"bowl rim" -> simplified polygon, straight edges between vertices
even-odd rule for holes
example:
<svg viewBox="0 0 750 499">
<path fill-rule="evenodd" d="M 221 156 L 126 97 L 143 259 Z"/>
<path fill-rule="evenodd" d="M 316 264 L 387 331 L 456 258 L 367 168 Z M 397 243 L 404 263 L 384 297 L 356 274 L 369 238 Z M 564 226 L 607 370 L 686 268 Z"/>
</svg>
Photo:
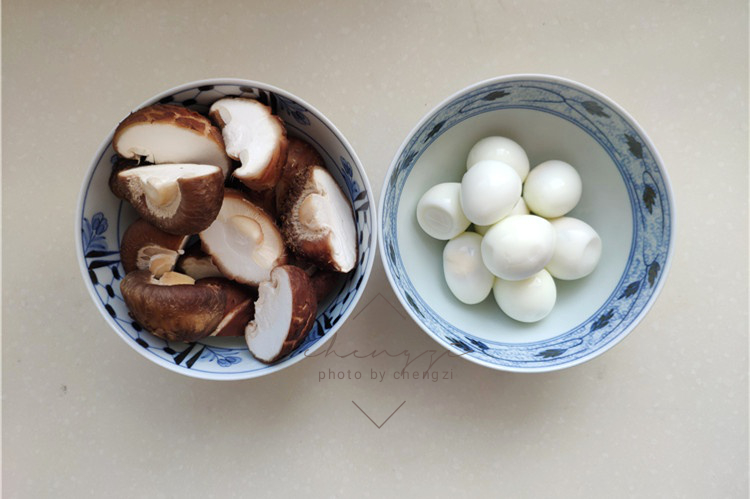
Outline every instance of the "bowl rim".
<svg viewBox="0 0 750 499">
<path fill-rule="evenodd" d="M 229 381 L 258 378 L 272 374 L 297 363 L 309 356 L 327 343 L 345 323 L 356 307 L 365 289 L 371 275 L 378 246 L 378 211 L 371 202 L 368 211 L 371 217 L 371 224 L 375 229 L 371 231 L 371 241 L 372 249 L 366 261 L 362 279 L 350 305 L 328 332 L 301 354 L 250 372 L 221 374 L 196 371 L 167 361 L 159 357 L 150 355 L 115 325 L 100 300 L 88 276 L 88 270 L 83 255 L 83 248 L 81 236 L 84 204 L 88 190 L 93 179 L 93 173 L 101 157 L 112 142 L 118 124 L 114 125 L 96 150 L 84 174 L 77 200 L 75 213 L 74 236 L 78 265 L 86 288 L 97 309 L 109 327 L 116 332 L 119 337 L 134 350 L 150 361 L 173 372 L 189 377 L 206 380 Z M 355 150 L 345 136 L 322 112 L 305 100 L 287 91 L 273 85 L 253 80 L 229 77 L 222 77 L 191 81 L 178 85 L 163 91 L 145 100 L 131 111 L 135 111 L 149 105 L 157 103 L 164 98 L 188 90 L 202 86 L 215 85 L 234 85 L 252 87 L 272 92 L 304 106 L 325 124 L 343 144 L 353 161 L 362 178 L 363 190 L 372 196 L 372 188 L 365 170 Z"/>
<path fill-rule="evenodd" d="M 660 154 L 644 129 L 623 107 L 604 94 L 583 83 L 564 77 L 540 73 L 514 73 L 485 79 L 466 86 L 443 99 L 422 116 L 409 132 L 394 155 L 383 181 L 378 203 L 378 236 L 380 255 L 387 279 L 402 306 L 415 323 L 437 343 L 458 356 L 479 365 L 500 371 L 522 373 L 536 373 L 551 372 L 569 368 L 589 361 L 603 354 L 625 339 L 649 312 L 660 294 L 669 274 L 674 254 L 676 228 L 675 201 L 671 182 Z M 569 362 L 549 366 L 529 367 L 517 367 L 494 364 L 469 355 L 455 346 L 447 343 L 433 332 L 412 310 L 409 304 L 398 290 L 399 289 L 382 246 L 385 240 L 383 222 L 386 194 L 398 160 L 409 142 L 416 133 L 443 108 L 456 99 L 482 87 L 494 84 L 510 82 L 518 80 L 532 80 L 559 83 L 590 94 L 606 103 L 619 113 L 637 132 L 651 152 L 663 178 L 668 200 L 671 227 L 669 245 L 661 275 L 652 294 L 641 311 L 616 337 L 600 348 Z"/>
</svg>

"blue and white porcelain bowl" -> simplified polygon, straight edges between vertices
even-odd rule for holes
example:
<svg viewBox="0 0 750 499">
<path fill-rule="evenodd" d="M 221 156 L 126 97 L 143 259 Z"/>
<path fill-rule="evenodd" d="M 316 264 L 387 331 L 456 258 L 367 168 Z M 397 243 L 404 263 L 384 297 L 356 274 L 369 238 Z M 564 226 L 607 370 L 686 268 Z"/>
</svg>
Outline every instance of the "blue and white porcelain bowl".
<svg viewBox="0 0 750 499">
<path fill-rule="evenodd" d="M 674 206 L 670 183 L 657 151 L 641 127 L 619 106 L 605 96 L 581 84 L 561 78 L 542 75 L 512 75 L 477 83 L 451 96 L 427 114 L 408 135 L 391 164 L 381 193 L 379 226 L 382 258 L 389 281 L 403 306 L 422 329 L 449 350 L 479 364 L 501 370 L 521 372 L 542 372 L 570 367 L 596 357 L 622 340 L 639 322 L 654 303 L 664 283 L 674 247 Z M 559 159 L 575 166 L 583 179 L 583 199 L 570 215 L 588 222 L 600 235 L 604 245 L 599 267 L 586 278 L 570 282 L 556 280 L 559 298 L 551 314 L 540 322 L 529 324 L 517 322 L 504 315 L 491 295 L 479 305 L 464 305 L 452 296 L 442 276 L 442 250 L 445 243 L 428 237 L 420 228 L 415 216 L 417 202 L 425 191 L 437 183 L 461 180 L 468 151 L 477 140 L 490 135 L 508 136 L 526 149 L 532 167 L 546 160 Z"/>
<path fill-rule="evenodd" d="M 303 139 L 314 145 L 324 158 L 327 167 L 354 205 L 359 244 L 358 266 L 341 282 L 335 297 L 320 305 L 315 325 L 301 345 L 284 359 L 272 365 L 262 364 L 250 355 L 243 338 L 210 338 L 193 343 L 169 342 L 155 337 L 130 318 L 118 285 L 125 273 L 119 259 L 119 247 L 122 233 L 137 216 L 131 206 L 113 195 L 109 190 L 108 181 L 115 155 L 112 145 L 114 127 L 97 152 L 87 172 L 81 189 L 75 223 L 77 254 L 84 281 L 96 306 L 112 329 L 129 345 L 148 359 L 170 370 L 193 377 L 215 380 L 229 380 L 253 378 L 274 372 L 299 361 L 319 348 L 336 333 L 350 314 L 361 296 L 372 269 L 376 247 L 375 208 L 368 179 L 352 147 L 341 133 L 323 114 L 301 99 L 285 91 L 259 82 L 235 79 L 212 79 L 185 84 L 162 93 L 148 100 L 136 109 L 156 103 L 176 103 L 205 114 L 213 102 L 225 96 L 239 96 L 255 98 L 269 105 L 284 121 L 289 135 Z"/>
</svg>

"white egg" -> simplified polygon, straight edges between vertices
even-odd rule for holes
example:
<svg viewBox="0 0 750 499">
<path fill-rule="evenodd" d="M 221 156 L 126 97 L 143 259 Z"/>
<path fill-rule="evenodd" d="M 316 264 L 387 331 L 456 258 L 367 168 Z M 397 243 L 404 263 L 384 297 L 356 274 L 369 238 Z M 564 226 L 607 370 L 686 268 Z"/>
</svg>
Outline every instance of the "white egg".
<svg viewBox="0 0 750 499">
<path fill-rule="evenodd" d="M 471 149 L 467 158 L 467 169 L 470 169 L 477 163 L 484 160 L 493 160 L 500 161 L 507 164 L 512 167 L 523 181 L 529 172 L 529 160 L 527 155 L 523 148 L 516 142 L 510 139 L 499 136 L 493 136 L 480 139 Z"/>
<path fill-rule="evenodd" d="M 465 231 L 471 223 L 464 215 L 461 208 L 460 197 L 461 184 L 453 182 L 439 184 L 433 187 L 423 194 L 417 205 L 417 220 L 421 228 L 431 237 L 442 240 L 448 240 Z"/>
<path fill-rule="evenodd" d="M 446 245 L 443 252 L 443 267 L 445 279 L 453 295 L 462 302 L 468 304 L 474 304 L 479 303 L 487 297 L 492 289 L 495 278 L 484 265 L 481 255 L 481 243 L 482 237 L 475 233 L 465 232 L 450 240 Z"/>
<path fill-rule="evenodd" d="M 549 262 L 552 257 L 555 246 L 555 232 L 550 222 L 543 218 L 533 215 L 514 215 L 506 218 L 493 226 L 483 237 L 481 248 L 483 261 L 492 274 L 506 280 L 520 280 L 528 278 L 543 269 Z"/>
<path fill-rule="evenodd" d="M 522 197 L 519 200 L 511 211 L 507 216 L 526 214 L 530 213 Z M 487 232 L 494 224 L 492 225 L 475 225 L 474 228 L 475 232 L 481 235 L 485 235 Z"/>
<path fill-rule="evenodd" d="M 546 317 L 554 307 L 556 300 L 556 286 L 553 278 L 546 270 L 542 270 L 527 279 L 516 281 L 497 279 L 493 287 L 494 298 L 500 307 L 509 317 L 522 322 L 536 322 Z"/>
<path fill-rule="evenodd" d="M 472 223 L 480 225 L 490 225 L 508 215 L 520 198 L 523 184 L 513 168 L 504 163 L 491 160 L 486 160 L 479 162 L 464 174 L 461 184 L 461 206 L 464 214 Z"/>
<path fill-rule="evenodd" d="M 579 174 L 570 164 L 556 160 L 550 160 L 540 164 L 530 171 L 525 181 L 523 191 L 523 197 L 530 211 L 543 217 L 552 218 L 561 217 L 573 209 L 579 202 L 582 192 L 582 183 Z"/>
<path fill-rule="evenodd" d="M 567 280 L 579 279 L 588 275 L 595 269 L 601 257 L 602 245 L 601 239 L 595 230 L 585 222 L 571 217 L 563 217 L 550 221 L 556 233 L 556 244 L 552 258 L 546 267 L 552 276 L 560 279 Z"/>
</svg>

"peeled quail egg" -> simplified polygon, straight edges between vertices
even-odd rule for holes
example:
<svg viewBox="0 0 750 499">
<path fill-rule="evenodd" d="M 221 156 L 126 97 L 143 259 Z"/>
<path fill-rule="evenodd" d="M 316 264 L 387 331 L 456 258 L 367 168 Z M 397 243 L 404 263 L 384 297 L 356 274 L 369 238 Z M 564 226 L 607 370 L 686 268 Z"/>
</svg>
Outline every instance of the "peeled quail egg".
<svg viewBox="0 0 750 499">
<path fill-rule="evenodd" d="M 448 240 L 465 231 L 471 223 L 462 212 L 460 198 L 461 183 L 442 183 L 433 187 L 423 194 L 417 206 L 417 220 L 421 228 L 431 237 L 442 240 Z"/>
<path fill-rule="evenodd" d="M 491 136 L 479 140 L 471 149 L 467 158 L 467 169 L 470 169 L 477 163 L 484 160 L 494 160 L 503 162 L 512 167 L 523 181 L 529 172 L 529 161 L 526 153 L 520 145 L 511 139 L 499 136 Z"/>
<path fill-rule="evenodd" d="M 530 213 L 522 197 L 519 200 L 508 215 L 508 216 L 526 214 Z M 492 225 L 475 225 L 475 232 L 481 235 L 485 235 Z"/>
<path fill-rule="evenodd" d="M 506 280 L 520 280 L 528 278 L 543 269 L 551 260 L 555 246 L 555 232 L 550 222 L 538 216 L 532 215 L 515 215 L 506 218 L 497 223 L 487 232 L 482 241 L 481 248 L 483 261 L 492 274 Z"/>
<path fill-rule="evenodd" d="M 508 215 L 520 198 L 522 187 L 521 180 L 513 168 L 502 162 L 491 160 L 485 160 L 477 163 L 464 174 L 461 184 L 461 207 L 467 219 L 476 224 L 483 225 L 490 225 Z"/>
<path fill-rule="evenodd" d="M 493 287 L 494 298 L 500 307 L 509 317 L 522 322 L 536 322 L 547 316 L 553 308 L 556 301 L 556 287 L 551 274 L 544 269 L 524 280 L 512 281 L 497 279 Z"/>
<path fill-rule="evenodd" d="M 573 209 L 579 202 L 582 192 L 582 183 L 578 172 L 568 163 L 557 160 L 550 160 L 540 164 L 530 171 L 524 183 L 523 196 L 528 208 L 535 214 L 549 218 L 561 217 Z"/>
<path fill-rule="evenodd" d="M 601 239 L 595 230 L 583 221 L 570 217 L 563 217 L 549 221 L 556 231 L 556 243 L 552 258 L 546 267 L 552 276 L 564 280 L 578 279 L 586 276 L 594 270 L 598 263 L 601 255 L 602 245 Z"/>
<path fill-rule="evenodd" d="M 481 243 L 482 237 L 474 233 L 466 232 L 450 240 L 446 245 L 443 252 L 443 263 L 444 275 L 449 288 L 456 298 L 467 304 L 475 304 L 484 300 L 490 293 L 495 278 L 484 265 L 481 254 Z"/>
</svg>

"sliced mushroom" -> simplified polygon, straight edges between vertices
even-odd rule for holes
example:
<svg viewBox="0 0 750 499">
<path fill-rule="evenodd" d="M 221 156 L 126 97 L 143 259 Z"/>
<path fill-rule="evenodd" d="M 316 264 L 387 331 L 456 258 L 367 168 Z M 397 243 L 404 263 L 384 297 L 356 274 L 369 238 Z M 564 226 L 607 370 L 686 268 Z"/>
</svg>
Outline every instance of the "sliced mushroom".
<svg viewBox="0 0 750 499">
<path fill-rule="evenodd" d="M 315 271 L 310 277 L 313 288 L 315 292 L 317 302 L 322 303 L 334 290 L 339 283 L 341 278 L 341 274 L 333 271 L 317 269 Z"/>
<path fill-rule="evenodd" d="M 308 143 L 300 139 L 290 137 L 289 140 L 287 160 L 282 170 L 281 176 L 275 188 L 275 200 L 277 213 L 281 211 L 285 203 L 289 186 L 293 179 L 312 166 L 316 165 L 320 166 L 324 166 L 324 161 L 320 154 Z"/>
<path fill-rule="evenodd" d="M 199 243 L 187 249 L 183 255 L 177 260 L 177 269 L 181 272 L 197 280 L 212 277 L 222 277 L 223 275 L 213 262 L 212 257 L 201 250 Z"/>
<path fill-rule="evenodd" d="M 280 233 L 273 220 L 260 208 L 248 200 L 237 191 L 226 189 L 223 203 L 216 219 L 209 227 L 200 233 L 203 250 L 212 256 L 212 260 L 224 276 L 244 284 L 257 285 L 261 282 L 269 279 L 271 271 L 276 266 L 287 262 L 287 253 Z"/>
<path fill-rule="evenodd" d="M 226 182 L 225 183 L 225 188 L 233 189 L 241 193 L 248 200 L 265 211 L 272 219 L 277 220 L 278 214 L 275 202 L 275 189 L 255 190 L 249 188 L 238 179 L 233 177 Z"/>
<path fill-rule="evenodd" d="M 323 268 L 340 272 L 348 272 L 353 269 L 357 261 L 357 237 L 352 208 L 348 200 L 332 176 L 323 167 L 315 166 L 295 177 L 291 184 L 282 216 L 282 231 L 286 243 L 293 252 Z"/>
<path fill-rule="evenodd" d="M 220 168 L 226 178 L 232 163 L 225 151 L 224 142 L 220 131 L 205 117 L 184 107 L 173 105 L 156 104 L 134 112 L 124 119 L 116 129 L 113 140 L 113 146 L 118 155 L 127 159 L 136 159 L 156 164 L 167 163 L 189 163 L 214 165 Z"/>
<path fill-rule="evenodd" d="M 120 172 L 128 169 L 140 166 L 147 166 L 147 164 L 143 164 L 136 160 L 131 160 L 120 158 L 118 157 L 113 165 L 109 179 L 109 186 L 111 191 L 120 199 L 126 199 L 126 194 L 121 189 L 119 182 L 117 181 L 117 177 Z"/>
<path fill-rule="evenodd" d="M 188 240 L 188 236 L 168 234 L 142 219 L 138 219 L 128 227 L 122 237 L 120 248 L 121 261 L 126 274 L 135 270 L 149 270 L 151 274 L 158 278 L 165 273 L 173 270 L 179 256 Z"/>
<path fill-rule="evenodd" d="M 122 296 L 134 319 L 153 334 L 168 341 L 194 341 L 210 335 L 217 327 L 224 316 L 226 297 L 222 288 L 214 284 L 195 284 L 190 277 L 174 272 L 167 272 L 158 280 L 146 270 L 137 270 L 126 275 L 120 283 Z"/>
<path fill-rule="evenodd" d="M 317 304 L 309 277 L 302 269 L 289 265 L 284 265 L 275 268 L 271 273 L 271 278 L 259 286 L 259 297 L 255 304 L 255 318 L 245 328 L 245 337 L 250 351 L 260 362 L 269 363 L 277 361 L 291 352 L 302 342 L 314 324 Z"/>
<path fill-rule="evenodd" d="M 247 324 L 254 318 L 254 303 L 258 295 L 257 290 L 243 286 L 237 283 L 224 278 L 205 278 L 197 281 L 196 284 L 213 284 L 220 287 L 225 292 L 226 302 L 223 318 L 216 328 L 209 336 L 244 336 L 244 331 Z"/>
<path fill-rule="evenodd" d="M 290 263 L 302 269 L 309 277 L 316 296 L 317 304 L 322 303 L 334 289 L 341 279 L 341 274 L 336 272 L 322 269 L 308 262 L 294 258 Z"/>
<path fill-rule="evenodd" d="M 195 234 L 209 226 L 217 216 L 223 200 L 223 177 L 218 167 L 209 165 L 183 164 L 166 164 L 133 168 L 121 171 L 117 176 L 117 187 L 134 207 L 140 216 L 165 232 L 181 235 Z"/>
<path fill-rule="evenodd" d="M 221 127 L 227 155 L 234 159 L 241 161 L 241 166 L 234 171 L 234 176 L 241 180 L 249 189 L 264 190 L 273 187 L 279 179 L 287 154 L 287 141 L 286 130 L 280 118 L 273 115 L 269 107 L 253 99 L 235 98 L 225 98 L 217 101 L 210 108 L 209 116 Z"/>
</svg>

